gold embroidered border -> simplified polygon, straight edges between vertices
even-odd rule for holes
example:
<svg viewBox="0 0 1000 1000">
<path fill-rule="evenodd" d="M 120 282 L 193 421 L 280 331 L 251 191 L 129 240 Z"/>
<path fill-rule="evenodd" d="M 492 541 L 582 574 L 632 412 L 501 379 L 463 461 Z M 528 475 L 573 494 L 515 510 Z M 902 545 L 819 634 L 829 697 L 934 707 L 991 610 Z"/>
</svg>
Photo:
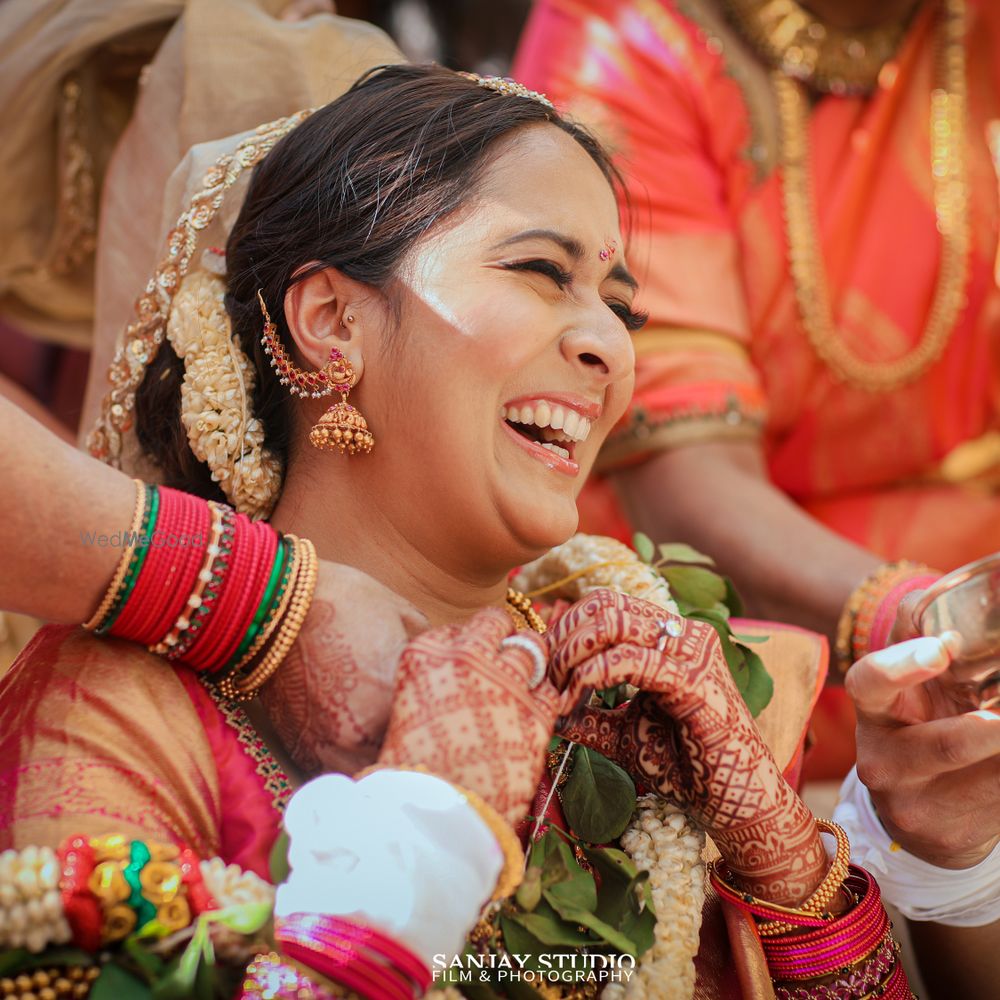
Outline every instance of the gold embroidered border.
<svg viewBox="0 0 1000 1000">
<path fill-rule="evenodd" d="M 262 777 L 266 791 L 272 796 L 272 803 L 277 810 L 283 813 L 292 794 L 293 789 L 290 781 L 264 741 L 258 734 L 242 709 L 238 704 L 222 697 L 214 686 L 206 682 L 205 687 L 222 714 L 225 721 L 237 734 L 238 740 L 244 752 L 254 762 L 256 773 Z"/>
</svg>

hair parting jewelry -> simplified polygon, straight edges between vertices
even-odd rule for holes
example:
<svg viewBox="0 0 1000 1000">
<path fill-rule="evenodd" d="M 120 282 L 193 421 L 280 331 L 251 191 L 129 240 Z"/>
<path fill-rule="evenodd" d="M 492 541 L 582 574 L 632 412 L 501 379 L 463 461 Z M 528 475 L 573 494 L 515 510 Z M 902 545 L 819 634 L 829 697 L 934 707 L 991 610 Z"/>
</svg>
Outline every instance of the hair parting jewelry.
<svg viewBox="0 0 1000 1000">
<path fill-rule="evenodd" d="M 257 294 L 264 321 L 264 330 L 260 341 L 281 383 L 289 387 L 290 392 L 303 398 L 319 398 L 338 392 L 342 399 L 326 411 L 310 432 L 309 440 L 319 450 L 338 450 L 343 454 L 369 453 L 374 445 L 374 438 L 360 412 L 346 401 L 358 379 L 351 364 L 338 348 L 332 347 L 325 365 L 321 370 L 306 372 L 297 367 L 290 358 L 279 338 L 276 326 L 271 319 L 261 289 Z"/>
<path fill-rule="evenodd" d="M 458 75 L 477 83 L 480 87 L 494 91 L 504 96 L 510 96 L 532 100 L 555 111 L 555 106 L 544 94 L 531 90 L 522 84 L 508 77 L 490 76 L 483 76 L 470 72 L 459 72 Z"/>
</svg>

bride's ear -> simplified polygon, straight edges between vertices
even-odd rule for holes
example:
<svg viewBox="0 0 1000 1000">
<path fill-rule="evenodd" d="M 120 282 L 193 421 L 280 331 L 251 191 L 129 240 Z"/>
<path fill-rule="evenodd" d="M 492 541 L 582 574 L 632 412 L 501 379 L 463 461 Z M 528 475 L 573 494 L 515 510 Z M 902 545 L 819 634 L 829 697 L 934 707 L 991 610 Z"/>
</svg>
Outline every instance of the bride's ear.
<svg viewBox="0 0 1000 1000">
<path fill-rule="evenodd" d="M 323 268 L 290 285 L 286 292 L 284 302 L 285 319 L 296 349 L 309 369 L 322 369 L 329 357 L 331 348 L 337 347 L 350 362 L 359 380 L 363 372 L 366 347 L 371 350 L 376 324 L 376 303 L 369 287 L 345 275 L 335 268 Z"/>
</svg>

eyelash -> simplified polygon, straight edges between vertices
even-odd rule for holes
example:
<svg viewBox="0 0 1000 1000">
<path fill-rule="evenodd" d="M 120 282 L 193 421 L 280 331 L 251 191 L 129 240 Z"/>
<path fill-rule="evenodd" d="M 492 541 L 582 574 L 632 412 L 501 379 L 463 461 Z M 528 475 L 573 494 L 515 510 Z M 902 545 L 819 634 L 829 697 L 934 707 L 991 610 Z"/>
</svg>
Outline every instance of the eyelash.
<svg viewBox="0 0 1000 1000">
<path fill-rule="evenodd" d="M 505 264 L 506 269 L 518 271 L 531 271 L 542 274 L 550 278 L 562 290 L 571 283 L 572 275 L 550 261 L 538 259 L 524 261 Z M 633 310 L 623 303 L 613 303 L 608 306 L 621 320 L 628 331 L 635 332 L 641 329 L 647 321 L 648 313 Z"/>
</svg>

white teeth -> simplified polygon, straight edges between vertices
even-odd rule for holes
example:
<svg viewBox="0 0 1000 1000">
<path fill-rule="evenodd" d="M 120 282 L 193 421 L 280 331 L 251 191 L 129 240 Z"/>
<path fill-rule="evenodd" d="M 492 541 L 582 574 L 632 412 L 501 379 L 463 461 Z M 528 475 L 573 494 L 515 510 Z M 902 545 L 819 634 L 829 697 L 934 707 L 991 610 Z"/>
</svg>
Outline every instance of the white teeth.
<svg viewBox="0 0 1000 1000">
<path fill-rule="evenodd" d="M 561 434 L 544 434 L 546 438 L 576 441 L 585 441 L 589 435 L 592 425 L 591 421 L 581 416 L 575 411 L 556 403 L 541 401 L 533 405 L 523 405 L 519 408 L 515 406 L 501 408 L 501 418 L 514 423 L 533 424 L 546 431 L 561 431 Z"/>
<path fill-rule="evenodd" d="M 570 459 L 570 454 L 568 450 L 552 443 L 546 443 L 541 444 L 542 447 L 566 459 Z"/>
</svg>

